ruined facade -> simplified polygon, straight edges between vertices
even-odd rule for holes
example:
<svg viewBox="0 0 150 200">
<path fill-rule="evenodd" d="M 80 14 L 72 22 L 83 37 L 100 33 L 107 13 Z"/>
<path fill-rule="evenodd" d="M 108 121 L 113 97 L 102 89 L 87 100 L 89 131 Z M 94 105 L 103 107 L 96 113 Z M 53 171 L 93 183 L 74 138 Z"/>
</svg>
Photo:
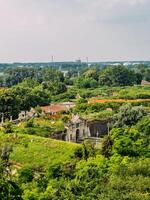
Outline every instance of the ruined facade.
<svg viewBox="0 0 150 200">
<path fill-rule="evenodd" d="M 73 115 L 71 121 L 67 124 L 66 129 L 66 138 L 64 138 L 68 141 L 77 142 L 77 143 L 81 141 L 85 138 L 90 137 L 90 133 L 89 128 L 86 121 L 81 119 L 80 119 L 78 115 Z"/>
<path fill-rule="evenodd" d="M 66 130 L 62 131 L 52 134 L 50 137 L 54 139 L 79 143 L 86 139 L 90 138 L 94 139 L 99 138 L 104 135 L 108 133 L 108 125 L 111 120 L 106 120 L 94 121 L 90 122 L 83 119 L 78 116 L 80 115 L 72 115 L 72 117 L 70 121 L 66 124 L 65 129 Z M 35 110 L 31 108 L 30 112 L 21 112 L 19 115 L 19 119 L 17 120 L 21 121 L 32 118 L 37 116 L 37 114 Z"/>
<path fill-rule="evenodd" d="M 108 126 L 109 120 L 103 120 L 99 121 L 89 122 L 83 119 L 82 119 L 77 115 L 73 115 L 71 120 L 66 126 L 66 128 L 64 132 L 60 134 L 60 133 L 56 135 L 55 136 L 56 139 L 60 139 L 66 141 L 74 142 L 78 143 L 83 141 L 84 139 L 89 138 L 98 138 L 106 134 L 107 134 L 108 130 Z"/>
<path fill-rule="evenodd" d="M 30 119 L 34 117 L 37 117 L 38 115 L 35 109 L 31 108 L 31 110 L 29 111 L 22 111 L 19 113 L 18 120 L 21 121 L 28 119 Z"/>
</svg>

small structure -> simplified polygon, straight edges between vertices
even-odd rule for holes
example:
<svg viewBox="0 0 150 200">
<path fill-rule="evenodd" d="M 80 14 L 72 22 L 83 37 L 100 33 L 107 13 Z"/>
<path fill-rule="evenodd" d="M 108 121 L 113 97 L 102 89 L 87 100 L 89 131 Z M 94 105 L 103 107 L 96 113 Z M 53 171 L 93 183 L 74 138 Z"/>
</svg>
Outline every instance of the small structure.
<svg viewBox="0 0 150 200">
<path fill-rule="evenodd" d="M 25 111 L 21 111 L 19 114 L 19 115 L 18 119 L 21 120 L 27 119 L 26 118 L 26 112 Z"/>
<path fill-rule="evenodd" d="M 85 120 L 80 118 L 79 115 L 72 115 L 72 119 L 70 121 L 66 126 L 66 130 L 62 133 L 60 135 L 61 139 L 67 141 L 79 143 L 86 139 L 90 140 L 90 139 L 97 141 L 106 134 L 108 133 L 108 128 L 109 130 L 108 124 L 112 121 L 110 120 L 112 119 L 89 122 Z"/>
<path fill-rule="evenodd" d="M 61 71 L 63 74 L 65 78 L 67 76 L 69 71 L 67 70 L 61 70 Z"/>
<path fill-rule="evenodd" d="M 81 119 L 78 115 L 72 115 L 72 119 L 71 120 L 66 126 L 66 132 L 64 137 L 66 141 L 76 142 L 78 143 L 82 141 L 84 140 L 82 139 L 89 137 L 90 135 L 89 129 L 87 124 L 86 120 Z"/>
<path fill-rule="evenodd" d="M 143 86 L 150 85 L 150 82 L 148 81 L 142 80 L 141 85 Z"/>
<path fill-rule="evenodd" d="M 41 107 L 43 114 L 57 114 L 59 112 L 63 111 L 67 111 L 74 107 L 76 105 L 72 102 L 63 102 L 65 103 L 56 104 L 52 104 L 48 106 L 43 106 Z"/>
<path fill-rule="evenodd" d="M 53 104 L 46 106 L 42 106 L 40 107 L 42 111 L 43 114 L 51 114 L 53 115 L 58 113 L 62 111 L 67 111 L 74 107 L 76 105 L 72 102 L 63 102 L 65 103 Z M 32 107 L 30 111 L 21 111 L 19 114 L 18 120 L 23 121 L 21 120 L 29 119 L 35 117 L 39 116 L 38 115 L 37 111 L 35 111 L 37 110 L 33 108 Z"/>
<path fill-rule="evenodd" d="M 81 97 L 79 93 L 78 93 L 75 98 L 77 99 L 81 99 Z"/>
<path fill-rule="evenodd" d="M 107 111 L 113 111 L 113 109 L 111 108 L 106 108 Z"/>
<path fill-rule="evenodd" d="M 106 120 L 92 121 L 88 121 L 83 119 L 78 116 L 80 115 L 74 115 L 73 113 L 71 120 L 67 123 L 66 124 L 65 129 L 62 131 L 57 131 L 59 132 L 53 134 L 50 136 L 51 138 L 60 140 L 73 142 L 78 143 L 83 142 L 81 141 L 88 140 L 93 142 L 91 143 L 99 144 L 99 143 L 101 139 L 100 138 L 104 136 L 104 135 L 108 133 L 108 125 L 110 121 L 111 123 L 111 119 Z M 68 110 L 73 107 L 74 107 L 74 104 L 69 102 L 65 103 L 59 104 L 53 104 L 49 106 L 47 106 L 41 107 L 43 113 L 48 114 L 55 114 L 61 111 Z M 26 112 L 22 111 L 19 115 L 19 117 L 18 121 L 21 121 L 32 118 L 37 116 L 37 113 L 35 109 L 31 109 L 30 112 Z"/>
<path fill-rule="evenodd" d="M 32 107 L 30 111 L 21 111 L 19 114 L 18 120 L 20 121 L 28 119 L 35 117 L 37 117 L 38 114 L 37 113 L 35 109 L 33 108 Z"/>
</svg>

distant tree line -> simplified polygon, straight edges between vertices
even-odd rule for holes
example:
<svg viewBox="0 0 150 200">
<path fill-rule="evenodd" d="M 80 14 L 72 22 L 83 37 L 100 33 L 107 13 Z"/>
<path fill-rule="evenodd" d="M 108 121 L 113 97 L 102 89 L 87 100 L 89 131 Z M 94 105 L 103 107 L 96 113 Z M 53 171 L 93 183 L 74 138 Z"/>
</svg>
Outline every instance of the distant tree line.
<svg viewBox="0 0 150 200">
<path fill-rule="evenodd" d="M 133 70 L 123 66 L 107 66 L 102 69 L 97 66 L 85 68 L 81 68 L 80 73 L 76 73 L 76 71 L 69 71 L 65 78 L 62 72 L 48 67 L 43 68 L 27 67 L 8 68 L 0 78 L 0 87 L 1 85 L 0 94 L 0 115 L 5 115 L 5 117 L 12 116 L 16 118 L 21 110 L 30 110 L 30 108 L 39 105 L 48 105 L 52 101 L 62 101 L 62 99 L 67 101 L 71 99 L 75 99 L 78 92 L 80 93 L 83 98 L 91 97 L 94 93 L 90 91 L 81 92 L 77 90 L 83 89 L 87 89 L 96 88 L 104 86 L 131 86 L 135 84 L 140 84 L 142 79 L 148 80 L 149 67 L 143 66 L 138 66 Z"/>
<path fill-rule="evenodd" d="M 80 88 L 94 88 L 100 86 L 131 86 L 135 84 L 140 84 L 143 78 L 141 73 L 139 72 L 135 72 L 135 71 L 123 66 L 108 66 L 100 70 L 96 69 L 89 69 L 83 73 L 80 77 L 75 80 L 75 85 Z"/>
</svg>

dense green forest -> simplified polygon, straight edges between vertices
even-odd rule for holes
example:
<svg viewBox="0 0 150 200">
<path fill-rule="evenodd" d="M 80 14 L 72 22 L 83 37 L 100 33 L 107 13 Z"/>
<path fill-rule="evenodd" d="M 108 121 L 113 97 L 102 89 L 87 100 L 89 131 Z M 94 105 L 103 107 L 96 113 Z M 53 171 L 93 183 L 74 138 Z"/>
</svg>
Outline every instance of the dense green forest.
<svg viewBox="0 0 150 200">
<path fill-rule="evenodd" d="M 0 66 L 2 73 L 0 77 L 0 116 L 1 120 L 0 133 L 0 199 L 9 200 L 53 200 L 57 199 L 62 200 L 115 200 L 150 200 L 150 85 L 141 85 L 142 80 L 150 81 L 150 67 L 146 65 L 140 64 L 133 67 L 126 67 L 122 65 L 116 66 L 101 66 L 97 64 L 89 67 L 85 64 L 78 64 L 75 68 L 71 64 L 66 66 L 67 73 L 50 66 L 41 67 L 32 65 L 19 67 L 17 63 L 15 67 L 5 66 Z M 97 145 L 87 140 L 83 140 L 80 144 L 51 139 L 52 135 L 65 130 L 66 124 L 70 121 L 72 114 L 77 114 L 83 119 L 88 121 L 110 119 L 108 132 L 101 138 L 101 142 Z M 67 111 L 62 111 L 54 115 L 44 115 L 41 111 L 41 106 L 65 102 L 72 102 L 76 105 Z M 17 122 L 18 115 L 22 111 L 30 111 L 31 107 L 35 109 L 37 113 L 36 117 Z"/>
</svg>

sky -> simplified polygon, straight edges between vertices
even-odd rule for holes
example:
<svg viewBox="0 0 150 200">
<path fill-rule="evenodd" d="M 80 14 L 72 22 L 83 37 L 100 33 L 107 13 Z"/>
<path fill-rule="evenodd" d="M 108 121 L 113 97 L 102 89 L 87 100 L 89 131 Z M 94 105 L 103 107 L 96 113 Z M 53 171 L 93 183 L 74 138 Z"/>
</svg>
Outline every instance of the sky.
<svg viewBox="0 0 150 200">
<path fill-rule="evenodd" d="M 0 0 L 0 62 L 44 62 L 51 61 L 51 57 L 54 56 L 54 61 L 67 61 L 79 59 L 83 61 L 88 57 L 89 61 L 107 61 L 140 60 L 150 60 L 150 0 Z"/>
</svg>

